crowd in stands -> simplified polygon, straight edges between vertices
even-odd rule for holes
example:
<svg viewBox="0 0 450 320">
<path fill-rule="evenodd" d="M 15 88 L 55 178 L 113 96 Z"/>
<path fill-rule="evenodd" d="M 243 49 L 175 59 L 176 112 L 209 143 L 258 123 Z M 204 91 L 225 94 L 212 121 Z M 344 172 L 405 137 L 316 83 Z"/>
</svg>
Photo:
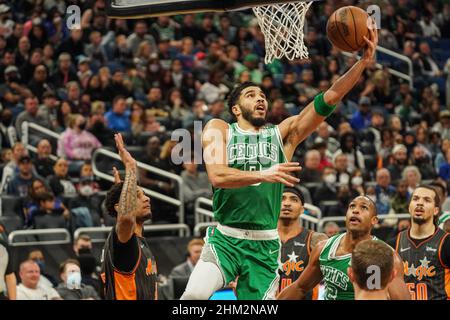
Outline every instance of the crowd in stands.
<svg viewBox="0 0 450 320">
<path fill-rule="evenodd" d="M 261 85 L 271 103 L 268 122 L 276 124 L 301 111 L 320 91 L 325 90 L 356 61 L 356 57 L 347 57 L 331 46 L 326 37 L 327 18 L 341 5 L 353 5 L 357 1 L 325 1 L 313 4 L 307 14 L 305 41 L 309 51 L 309 59 L 289 61 L 280 59 L 264 65 L 264 38 L 251 10 L 220 14 L 205 13 L 134 20 L 111 19 L 105 15 L 105 0 L 38 1 L 16 0 L 0 0 L 0 194 L 17 197 L 15 211 L 20 220 L 19 225 L 5 227 L 9 233 L 15 229 L 61 227 L 73 231 L 79 227 L 113 225 L 113 219 L 105 215 L 102 202 L 110 185 L 93 174 L 92 153 L 101 147 L 114 151 L 113 132 L 121 132 L 136 158 L 146 164 L 180 175 L 184 182 L 183 190 L 178 190 L 173 181 L 144 170 L 138 171 L 141 186 L 174 197 L 182 191 L 185 199 L 186 222 L 192 225 L 195 198 L 213 196 L 204 166 L 189 161 L 176 165 L 169 156 L 176 143 L 170 139 L 172 131 L 182 128 L 196 135 L 195 122 L 205 123 L 214 117 L 232 121 L 225 100 L 235 83 L 253 81 Z M 357 85 L 338 106 L 337 110 L 297 149 L 293 160 L 299 160 L 303 168 L 299 175 L 306 201 L 320 208 L 323 216 L 343 216 L 348 203 L 355 195 L 366 194 L 376 202 L 379 214 L 392 215 L 382 224 L 398 227 L 395 215 L 407 212 L 407 204 L 412 190 L 421 183 L 434 183 L 442 192 L 443 211 L 450 211 L 450 200 L 447 196 L 450 178 L 450 2 L 442 0 L 377 1 L 381 8 L 380 45 L 409 57 L 414 65 L 412 82 L 393 76 L 387 66 L 408 74 L 408 65 L 380 54 L 378 58 L 384 68 L 369 67 Z M 28 289 L 35 286 L 37 265 L 31 257 L 19 267 L 23 283 L 18 295 L 35 295 Z M 176 207 L 152 198 L 153 222 L 178 222 Z M 55 140 L 31 130 L 26 141 L 37 150 L 31 153 L 22 142 L 24 121 L 36 124 L 61 135 Z M 80 5 L 82 14 L 80 28 L 71 30 L 66 27 L 65 10 L 69 4 Z M 69 259 L 60 268 L 61 279 L 65 284 L 70 270 L 80 270 L 80 263 Z M 40 293 L 52 298 L 65 298 L 71 295 L 64 286 Z M 99 298 L 89 288 L 81 298 Z M 106 171 L 112 173 L 112 165 L 106 161 Z M 373 3 L 358 1 L 357 5 L 363 7 Z"/>
</svg>

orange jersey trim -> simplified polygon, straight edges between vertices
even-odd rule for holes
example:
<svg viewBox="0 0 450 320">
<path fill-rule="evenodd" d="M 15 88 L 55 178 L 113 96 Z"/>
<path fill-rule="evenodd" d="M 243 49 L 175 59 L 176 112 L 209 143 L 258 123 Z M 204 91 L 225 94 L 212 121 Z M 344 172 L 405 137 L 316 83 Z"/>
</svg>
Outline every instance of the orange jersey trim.
<svg viewBox="0 0 450 320">
<path fill-rule="evenodd" d="M 445 272 L 445 291 L 447 295 L 447 300 L 450 300 L 450 269 L 446 269 Z"/>
<path fill-rule="evenodd" d="M 450 267 L 448 266 L 446 266 L 442 260 L 441 256 L 441 252 L 442 248 L 444 242 L 447 237 L 448 235 L 449 237 L 449 233 L 446 233 L 442 239 L 441 238 L 441 242 L 439 246 L 438 253 L 439 260 L 442 266 L 447 269 Z"/>
</svg>

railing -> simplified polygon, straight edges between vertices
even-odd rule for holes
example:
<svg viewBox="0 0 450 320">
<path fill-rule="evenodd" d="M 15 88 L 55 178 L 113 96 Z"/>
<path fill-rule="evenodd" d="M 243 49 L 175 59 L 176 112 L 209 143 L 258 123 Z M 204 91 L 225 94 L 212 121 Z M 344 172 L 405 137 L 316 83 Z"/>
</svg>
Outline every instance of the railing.
<svg viewBox="0 0 450 320">
<path fill-rule="evenodd" d="M 158 192 L 151 190 L 147 188 L 141 187 L 144 192 L 152 197 L 173 205 L 178 207 L 178 211 L 179 223 L 182 224 L 184 223 L 184 196 L 182 190 L 183 182 L 180 176 L 160 169 L 146 164 L 141 162 L 137 161 L 137 167 L 167 178 L 173 180 L 177 183 L 178 187 L 178 199 L 170 197 Z M 120 161 L 121 159 L 118 154 L 103 148 L 99 148 L 93 153 L 92 158 L 92 163 L 93 173 L 97 176 L 101 178 L 109 181 L 114 183 L 114 177 L 99 170 L 96 163 L 96 160 L 99 155 L 103 155 Z"/>
<path fill-rule="evenodd" d="M 188 225 L 184 224 L 163 224 L 159 225 L 143 225 L 144 230 L 143 231 L 144 233 L 149 232 L 165 231 L 176 230 L 180 230 L 180 236 L 186 237 L 190 237 L 191 233 Z M 104 227 L 91 227 L 79 228 L 75 230 L 74 235 L 74 239 L 78 238 L 80 234 L 90 234 L 88 235 L 97 234 L 101 234 L 105 235 L 110 233 L 112 229 L 112 226 Z M 91 237 L 93 243 L 100 243 L 105 241 L 105 239 L 100 239 L 93 237 Z"/>
<path fill-rule="evenodd" d="M 37 153 L 37 148 L 29 144 L 30 129 L 32 129 L 41 133 L 49 136 L 58 140 L 60 136 L 60 134 L 54 132 L 42 126 L 26 121 L 24 121 L 21 126 L 22 126 L 22 130 L 21 141 L 25 146 L 26 148 L 32 152 Z M 51 153 L 50 157 L 52 160 L 57 161 L 58 157 L 52 154 Z"/>
<path fill-rule="evenodd" d="M 19 230 L 13 231 L 9 234 L 8 239 L 9 245 L 15 247 L 21 246 L 42 245 L 71 244 L 71 239 L 70 234 L 67 229 L 59 228 L 55 228 L 51 229 L 46 229 L 24 230 Z M 22 236 L 28 236 L 51 235 L 59 235 L 59 234 L 63 235 L 65 239 L 57 240 L 31 241 L 14 242 L 15 238 Z"/>
<path fill-rule="evenodd" d="M 394 76 L 405 80 L 409 82 L 410 89 L 413 89 L 413 78 L 414 78 L 412 61 L 406 56 L 378 45 L 376 50 L 385 54 L 392 56 L 397 59 L 401 60 L 407 63 L 408 67 L 408 74 L 403 73 L 397 70 L 391 68 L 387 68 L 388 72 Z M 347 52 L 341 51 L 342 54 L 347 57 L 357 57 L 359 60 L 361 57 L 360 55 L 354 54 Z M 379 69 L 383 69 L 382 65 L 376 62 L 376 67 Z"/>
<path fill-rule="evenodd" d="M 217 223 L 214 219 L 213 212 L 209 209 L 202 208 L 201 206 L 205 205 L 212 208 L 212 200 L 204 197 L 200 197 L 196 199 L 195 206 L 195 220 L 194 235 L 198 237 L 201 233 L 201 230 L 207 227 L 217 225 Z M 322 214 L 321 210 L 317 207 L 309 203 L 305 203 L 304 208 L 311 212 L 311 213 L 315 213 L 316 217 L 304 214 L 301 215 L 299 219 L 303 227 L 317 231 L 319 222 L 321 218 Z"/>
<path fill-rule="evenodd" d="M 318 227 L 317 231 L 319 232 L 323 232 L 324 226 L 327 222 L 342 222 L 346 220 L 346 216 L 332 216 L 330 217 L 325 217 L 321 219 L 318 223 Z M 380 222 L 384 220 L 389 220 L 406 219 L 410 219 L 410 216 L 411 217 L 409 213 L 401 213 L 403 214 L 387 215 L 378 215 L 377 217 Z"/>
</svg>

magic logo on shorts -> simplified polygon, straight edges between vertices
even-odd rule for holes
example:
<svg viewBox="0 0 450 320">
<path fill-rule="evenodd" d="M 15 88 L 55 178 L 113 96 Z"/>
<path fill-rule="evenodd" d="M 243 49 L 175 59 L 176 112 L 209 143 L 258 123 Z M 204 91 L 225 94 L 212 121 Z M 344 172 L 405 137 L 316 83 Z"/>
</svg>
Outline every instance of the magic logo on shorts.
<svg viewBox="0 0 450 320">
<path fill-rule="evenodd" d="M 407 260 L 403 262 L 404 266 L 404 275 L 407 276 L 411 276 L 418 279 L 419 281 L 426 277 L 431 278 L 433 278 L 436 274 L 435 266 L 431 266 L 429 265 L 431 261 L 428 260 L 426 256 L 423 259 L 419 260 L 421 264 L 420 265 L 416 267 L 413 262 L 410 266 Z"/>
</svg>

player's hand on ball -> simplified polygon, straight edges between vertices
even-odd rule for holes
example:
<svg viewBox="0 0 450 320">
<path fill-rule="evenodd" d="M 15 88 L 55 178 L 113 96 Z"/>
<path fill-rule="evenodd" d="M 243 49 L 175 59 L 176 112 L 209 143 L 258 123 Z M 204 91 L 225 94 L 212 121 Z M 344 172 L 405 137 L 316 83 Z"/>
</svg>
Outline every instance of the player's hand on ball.
<svg viewBox="0 0 450 320">
<path fill-rule="evenodd" d="M 124 142 L 122 137 L 120 133 L 114 135 L 116 146 L 119 152 L 122 161 L 126 168 L 127 167 L 132 168 L 136 167 L 136 161 L 131 155 L 125 148 Z"/>
<path fill-rule="evenodd" d="M 372 19 L 372 24 L 370 28 L 368 28 L 369 30 L 369 37 L 364 36 L 364 39 L 367 45 L 365 49 L 364 48 L 364 53 L 362 59 L 367 62 L 370 63 L 374 58 L 378 41 L 378 33 L 376 23 L 374 19 Z"/>
<path fill-rule="evenodd" d="M 269 182 L 274 183 L 278 182 L 290 187 L 292 187 L 301 180 L 291 175 L 291 173 L 302 170 L 298 162 L 289 162 L 287 163 L 283 163 L 275 165 L 268 169 L 261 171 L 262 176 L 264 182 Z"/>
</svg>

